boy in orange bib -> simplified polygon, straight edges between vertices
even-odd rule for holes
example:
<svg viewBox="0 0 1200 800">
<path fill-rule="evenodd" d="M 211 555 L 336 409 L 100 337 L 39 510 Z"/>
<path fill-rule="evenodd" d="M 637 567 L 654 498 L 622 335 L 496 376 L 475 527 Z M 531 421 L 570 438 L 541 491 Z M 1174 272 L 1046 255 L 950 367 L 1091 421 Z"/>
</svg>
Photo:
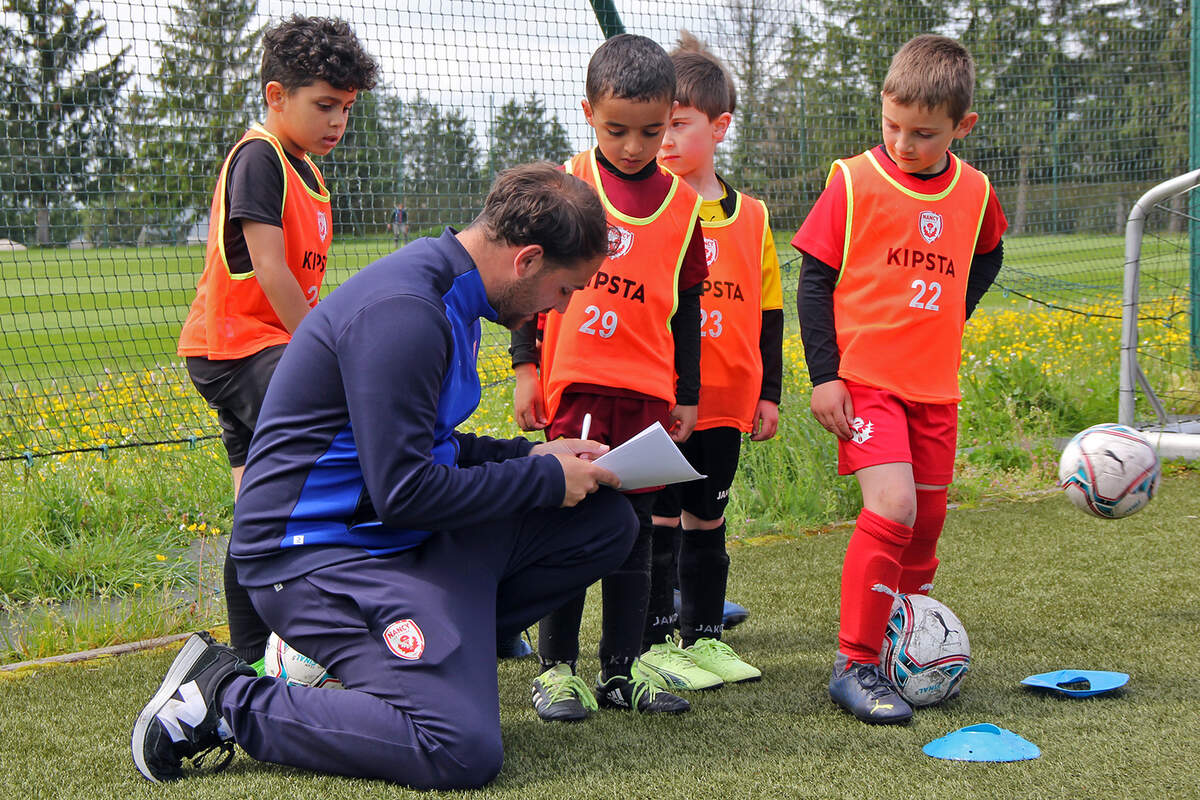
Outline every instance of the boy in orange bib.
<svg viewBox="0 0 1200 800">
<path fill-rule="evenodd" d="M 235 502 L 250 443 L 268 383 L 293 332 L 318 299 L 332 236 L 331 202 L 323 178 L 308 154 L 327 155 L 340 140 L 359 91 L 373 88 L 378 68 L 344 21 L 295 16 L 266 31 L 261 75 L 267 111 L 264 123 L 253 125 L 231 149 L 221 167 L 212 200 L 205 267 L 179 338 L 178 354 L 185 357 L 193 384 L 217 414 L 231 467 Z M 232 647 L 250 664 L 262 659 L 269 633 L 237 579 L 231 558 L 225 561 L 225 586 Z"/>
<path fill-rule="evenodd" d="M 736 90 L 723 65 L 686 31 L 672 56 L 677 76 L 677 105 L 658 155 L 659 161 L 698 191 L 703 199 L 700 213 L 710 273 L 701 298 L 701 384 L 697 428 L 679 448 L 704 479 L 665 487 L 656 500 L 650 602 L 641 662 L 662 688 L 694 690 L 759 679 L 762 674 L 722 641 L 725 593 L 729 570 L 724 512 L 738 463 L 744 433 L 753 441 L 769 440 L 776 433 L 782 376 L 783 311 L 779 263 L 764 203 L 732 189 L 714 170 L 715 147 L 726 137 L 736 103 Z M 673 613 L 672 582 L 677 572 L 680 596 L 679 615 Z M 681 644 L 673 640 L 674 622 L 679 621 Z"/>
<path fill-rule="evenodd" d="M 948 152 L 949 144 L 968 135 L 979 117 L 971 110 L 975 68 L 969 53 L 954 39 L 924 34 L 906 43 L 893 59 L 882 89 L 882 146 L 834 164 L 825 189 L 791 243 L 804 254 L 798 305 L 805 353 L 813 388 L 811 405 L 814 416 L 839 439 L 839 473 L 857 476 L 864 505 L 847 549 L 842 573 L 839 646 L 829 686 L 831 699 L 865 723 L 905 723 L 913 711 L 884 676 L 877 660 L 895 593 L 929 592 L 938 563 L 935 548 L 945 520 L 947 487 L 952 480 L 957 430 L 958 373 L 964 324 L 1000 270 L 1005 217 L 987 177 Z"/>
<path fill-rule="evenodd" d="M 700 198 L 683 180 L 657 165 L 655 158 L 674 104 L 676 74 L 667 52 L 647 37 L 622 34 L 609 39 L 596 50 L 588 66 L 584 115 L 597 137 L 597 147 L 568 160 L 565 169 L 595 187 L 605 208 L 609 226 L 610 252 L 593 279 L 572 297 L 565 313 L 547 313 L 540 352 L 532 329 L 514 335 L 512 354 L 517 380 L 514 417 L 523 430 L 545 429 L 548 439 L 580 437 L 585 413 L 591 417 L 590 439 L 616 447 L 656 421 L 662 423 L 676 441 L 686 439 L 695 425 L 699 390 L 700 298 L 707 269 L 697 217 Z M 584 594 L 571 598 L 539 623 L 538 654 L 544 671 L 534 681 L 532 698 L 536 713 L 544 720 L 579 720 L 599 706 L 649 713 L 677 713 L 689 710 L 688 701 L 655 687 L 638 665 L 650 585 L 653 490 L 625 493 L 639 519 L 639 535 L 625 563 L 602 580 L 602 634 L 599 646 L 600 672 L 593 694 L 575 674 Z"/>
</svg>

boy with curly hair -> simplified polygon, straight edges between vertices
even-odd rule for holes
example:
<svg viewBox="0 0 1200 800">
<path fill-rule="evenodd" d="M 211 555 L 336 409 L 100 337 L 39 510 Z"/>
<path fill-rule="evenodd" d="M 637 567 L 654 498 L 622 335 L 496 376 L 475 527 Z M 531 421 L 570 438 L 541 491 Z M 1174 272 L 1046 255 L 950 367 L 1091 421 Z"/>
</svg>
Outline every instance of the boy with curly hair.
<svg viewBox="0 0 1200 800">
<path fill-rule="evenodd" d="M 359 91 L 374 88 L 379 68 L 344 21 L 296 15 L 265 31 L 261 79 L 267 111 L 263 123 L 253 125 L 230 150 L 221 166 L 212 200 L 205 267 L 179 338 L 178 355 L 186 357 L 189 375 L 200 394 L 216 412 L 231 467 L 235 502 L 251 439 L 270 377 L 294 331 L 318 300 L 332 234 L 331 199 L 320 172 L 308 154 L 326 155 L 340 142 Z M 231 559 L 226 559 L 224 580 L 232 646 L 247 662 L 261 661 L 270 632 L 257 615 L 236 576 Z"/>
</svg>

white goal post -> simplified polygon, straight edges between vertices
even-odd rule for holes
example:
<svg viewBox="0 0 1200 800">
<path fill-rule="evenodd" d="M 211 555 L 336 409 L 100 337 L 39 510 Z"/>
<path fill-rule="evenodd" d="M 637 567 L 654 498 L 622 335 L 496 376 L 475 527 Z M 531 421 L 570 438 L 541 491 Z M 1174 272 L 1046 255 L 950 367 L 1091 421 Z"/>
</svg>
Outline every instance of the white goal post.
<svg viewBox="0 0 1200 800">
<path fill-rule="evenodd" d="M 1142 245 L 1147 215 L 1155 206 L 1172 197 L 1193 190 L 1200 182 L 1200 170 L 1195 170 L 1159 184 L 1147 191 L 1134 205 L 1128 216 L 1125 237 L 1125 254 L 1120 365 L 1118 422 L 1136 428 L 1147 435 L 1163 458 L 1200 459 L 1200 420 L 1183 420 L 1169 413 L 1154 391 L 1138 360 L 1138 319 Z M 1156 418 L 1154 422 L 1140 423 L 1135 422 L 1135 392 L 1140 387 Z M 1191 292 L 1196 292 L 1199 288 L 1191 285 Z"/>
</svg>

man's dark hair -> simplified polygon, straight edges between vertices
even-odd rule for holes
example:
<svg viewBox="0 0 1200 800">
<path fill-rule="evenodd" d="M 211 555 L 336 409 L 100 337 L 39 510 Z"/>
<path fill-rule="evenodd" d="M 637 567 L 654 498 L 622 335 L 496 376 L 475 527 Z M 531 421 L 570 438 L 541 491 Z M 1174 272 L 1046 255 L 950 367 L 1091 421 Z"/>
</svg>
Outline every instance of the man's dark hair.
<svg viewBox="0 0 1200 800">
<path fill-rule="evenodd" d="M 669 56 L 661 46 L 647 37 L 631 34 L 620 34 L 605 41 L 594 53 L 588 65 L 585 90 L 588 101 L 594 103 L 607 97 L 639 101 L 674 100 L 676 85 L 675 69 Z"/>
<path fill-rule="evenodd" d="M 608 253 L 608 228 L 604 208 L 597 194 L 587 183 L 557 168 L 549 162 L 535 162 L 506 169 L 497 176 L 485 201 L 482 212 L 474 223 L 484 225 L 489 239 L 497 243 L 520 246 L 536 244 L 543 246 L 546 260 L 560 267 L 591 261 Z"/>
<path fill-rule="evenodd" d="M 264 49 L 260 82 L 264 88 L 270 81 L 277 81 L 289 92 L 322 80 L 339 90 L 371 90 L 375 85 L 379 69 L 377 63 L 364 49 L 347 23 L 339 19 L 294 15 L 265 31 L 263 38 Z"/>
</svg>

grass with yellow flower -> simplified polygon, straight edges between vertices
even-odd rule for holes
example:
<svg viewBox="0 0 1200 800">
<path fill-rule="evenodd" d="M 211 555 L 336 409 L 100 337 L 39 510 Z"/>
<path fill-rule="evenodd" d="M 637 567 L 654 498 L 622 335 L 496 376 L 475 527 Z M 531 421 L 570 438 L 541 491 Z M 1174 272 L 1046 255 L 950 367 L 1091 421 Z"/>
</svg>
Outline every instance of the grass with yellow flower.
<svg viewBox="0 0 1200 800">
<path fill-rule="evenodd" d="M 18 457 L 0 463 L 0 607 L 9 621 L 0 625 L 0 661 L 11 661 L 214 624 L 222 618 L 219 567 L 232 518 L 230 475 L 211 410 L 199 399 L 173 349 L 178 322 L 193 290 L 199 255 L 195 248 L 158 248 L 147 251 L 92 251 L 52 257 L 42 250 L 0 257 L 21 260 L 21 283 L 0 271 L 0 348 L 18 356 L 6 362 L 0 389 L 0 457 Z M 967 325 L 962 363 L 957 478 L 950 499 L 961 505 L 1047 490 L 1054 484 L 1058 439 L 1116 417 L 1121 243 L 1117 236 L 1020 237 L 1009 241 L 1001 281 Z M 855 516 L 861 499 L 854 479 L 836 477 L 836 442 L 810 417 L 808 376 L 792 310 L 797 267 L 781 233 L 790 328 L 784 346 L 784 389 L 779 434 L 769 442 L 745 444 L 728 514 L 732 539 L 791 535 Z M 1200 411 L 1199 377 L 1189 364 L 1189 310 L 1179 296 L 1148 289 L 1140 344 L 1151 383 L 1180 410 Z M 485 388 L 480 408 L 462 429 L 505 438 L 520 434 L 513 421 L 506 331 L 486 323 L 479 365 Z M 325 283 L 331 288 L 380 251 L 381 244 L 344 244 Z M 1147 262 L 1160 287 L 1177 282 L 1178 241 L 1163 236 L 1151 243 L 1167 256 Z M 103 305 L 88 299 L 80 283 L 62 279 L 85 271 L 112 288 Z M 1057 291 L 1054 308 L 1018 296 L 1039 287 Z M 76 333 L 62 338 L 52 325 L 69 311 Z M 176 444 L 154 447 L 134 446 L 164 439 Z"/>
</svg>

